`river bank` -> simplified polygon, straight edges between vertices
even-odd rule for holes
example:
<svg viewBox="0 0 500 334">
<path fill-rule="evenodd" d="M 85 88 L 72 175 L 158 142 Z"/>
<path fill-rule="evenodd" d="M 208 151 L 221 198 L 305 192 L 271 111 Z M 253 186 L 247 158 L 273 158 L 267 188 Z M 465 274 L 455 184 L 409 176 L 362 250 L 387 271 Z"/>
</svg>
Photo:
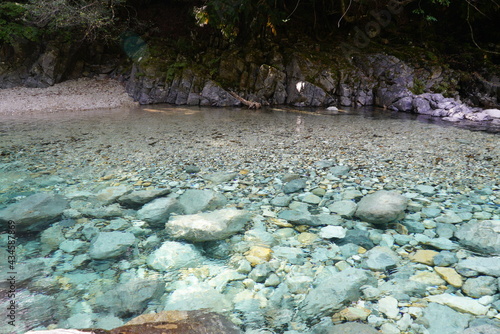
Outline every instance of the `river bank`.
<svg viewBox="0 0 500 334">
<path fill-rule="evenodd" d="M 126 91 L 123 85 L 119 82 L 115 80 L 105 79 L 100 80 L 87 78 L 80 78 L 82 79 L 65 81 L 46 88 L 34 88 L 20 87 L 0 89 L 0 114 L 17 114 L 31 112 L 52 112 L 84 110 L 109 109 L 123 107 L 130 107 L 136 105 Z"/>
</svg>

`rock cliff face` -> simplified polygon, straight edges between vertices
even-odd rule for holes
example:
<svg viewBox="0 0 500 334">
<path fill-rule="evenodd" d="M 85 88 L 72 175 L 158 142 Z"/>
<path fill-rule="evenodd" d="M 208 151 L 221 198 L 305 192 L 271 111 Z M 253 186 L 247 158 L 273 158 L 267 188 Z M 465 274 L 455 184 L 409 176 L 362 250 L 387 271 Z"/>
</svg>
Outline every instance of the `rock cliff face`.
<svg viewBox="0 0 500 334">
<path fill-rule="evenodd" d="M 468 83 L 463 81 L 463 74 L 452 70 L 447 65 L 437 65 L 435 61 L 409 64 L 396 57 L 382 53 L 366 53 L 347 58 L 333 49 L 329 52 L 310 52 L 305 49 L 281 47 L 277 45 L 266 50 L 233 47 L 226 50 L 207 50 L 198 55 L 186 57 L 173 50 L 161 51 L 149 51 L 142 57 L 125 66 L 123 60 L 97 46 L 87 48 L 79 47 L 58 41 L 53 41 L 42 44 L 20 42 L 13 46 L 0 46 L 0 88 L 19 86 L 46 87 L 70 78 L 85 76 L 110 76 L 126 81 L 128 93 L 141 104 L 167 103 L 181 105 L 226 107 L 242 104 L 228 92 L 234 91 L 246 99 L 268 105 L 289 105 L 297 107 L 360 106 L 377 106 L 389 109 L 441 117 L 447 117 L 451 120 L 489 120 L 492 116 L 462 104 L 461 99 L 472 105 L 487 107 L 500 107 L 500 84 L 495 84 L 498 80 L 492 73 L 487 79 L 476 72 L 469 75 Z"/>
<path fill-rule="evenodd" d="M 338 55 L 327 55 L 322 60 L 316 55 L 307 55 L 294 50 L 272 50 L 266 53 L 255 51 L 241 55 L 237 50 L 223 52 L 218 63 L 217 75 L 207 75 L 205 70 L 195 70 L 195 66 L 188 66 L 178 69 L 173 76 L 166 76 L 160 71 L 152 70 L 154 62 L 134 63 L 130 75 L 127 79 L 127 89 L 130 95 L 141 104 L 168 103 L 180 105 L 194 105 L 223 107 L 230 106 L 238 106 L 242 103 L 231 96 L 228 91 L 236 91 L 246 99 L 266 105 L 279 105 L 284 104 L 297 107 L 360 106 L 376 106 L 398 111 L 409 112 L 445 118 L 450 121 L 459 121 L 465 119 L 473 121 L 487 121 L 492 119 L 491 115 L 483 112 L 481 108 L 473 108 L 462 102 L 457 90 L 460 73 L 451 70 L 444 66 L 419 67 L 410 65 L 394 56 L 381 53 L 357 55 L 350 60 Z M 499 105 L 498 92 L 490 89 L 489 94 L 461 97 L 479 104 Z M 445 97 L 440 92 L 445 93 L 451 97 Z"/>
</svg>

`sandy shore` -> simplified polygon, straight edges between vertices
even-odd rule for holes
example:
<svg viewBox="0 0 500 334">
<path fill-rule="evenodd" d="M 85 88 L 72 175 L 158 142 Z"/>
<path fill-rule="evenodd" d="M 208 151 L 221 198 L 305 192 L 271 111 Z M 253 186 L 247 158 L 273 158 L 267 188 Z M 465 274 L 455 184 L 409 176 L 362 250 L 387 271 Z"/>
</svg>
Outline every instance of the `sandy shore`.
<svg viewBox="0 0 500 334">
<path fill-rule="evenodd" d="M 31 88 L 19 87 L 8 89 L 0 89 L 0 114 L 10 113 L 18 113 L 38 111 L 43 112 L 104 109 L 135 105 L 131 97 L 127 94 L 123 85 L 118 81 L 106 79 L 102 80 L 84 78 L 68 81 L 46 88 Z"/>
</svg>

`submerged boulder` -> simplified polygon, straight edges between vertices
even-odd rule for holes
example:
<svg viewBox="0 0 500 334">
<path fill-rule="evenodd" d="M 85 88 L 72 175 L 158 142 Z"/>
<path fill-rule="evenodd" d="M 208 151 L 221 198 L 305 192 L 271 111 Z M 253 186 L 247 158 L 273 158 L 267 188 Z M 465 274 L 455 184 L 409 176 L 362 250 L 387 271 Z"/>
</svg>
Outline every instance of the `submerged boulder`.
<svg viewBox="0 0 500 334">
<path fill-rule="evenodd" d="M 52 193 L 37 193 L 23 199 L 16 203 L 10 205 L 6 208 L 0 211 L 0 222 L 5 229 L 8 221 L 13 221 L 17 232 L 36 232 L 41 231 L 60 218 L 68 204 L 66 198 L 60 195 Z"/>
<path fill-rule="evenodd" d="M 362 198 L 358 204 L 355 216 L 367 222 L 375 224 L 386 224 L 401 218 L 404 216 L 404 212 L 407 206 L 408 199 L 396 192 L 392 191 L 381 190 L 371 194 L 367 195 Z"/>
<path fill-rule="evenodd" d="M 203 213 L 190 215 L 174 216 L 168 222 L 165 227 L 169 234 L 175 238 L 187 240 L 194 242 L 200 242 L 226 239 L 232 235 L 243 230 L 244 226 L 250 219 L 250 215 L 245 211 L 229 208 L 231 209 L 223 209 L 207 213 Z"/>
</svg>

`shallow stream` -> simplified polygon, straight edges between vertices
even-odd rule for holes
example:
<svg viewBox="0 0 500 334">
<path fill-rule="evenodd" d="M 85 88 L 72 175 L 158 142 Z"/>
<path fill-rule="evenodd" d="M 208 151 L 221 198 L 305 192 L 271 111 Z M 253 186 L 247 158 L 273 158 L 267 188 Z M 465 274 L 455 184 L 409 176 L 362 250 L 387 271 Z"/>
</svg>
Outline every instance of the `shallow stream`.
<svg viewBox="0 0 500 334">
<path fill-rule="evenodd" d="M 348 230 L 365 231 L 373 245 L 387 248 L 399 256 L 398 266 L 407 268 L 408 278 L 422 271 L 433 272 L 431 267 L 408 262 L 408 254 L 422 248 L 458 253 L 458 261 L 472 254 L 460 245 L 453 233 L 466 221 L 500 220 L 500 139 L 497 128 L 480 126 L 471 130 L 383 110 L 350 110 L 336 114 L 321 114 L 281 109 L 266 110 L 187 108 L 158 105 L 138 108 L 61 113 L 38 113 L 0 116 L 0 211 L 36 193 L 61 194 L 68 199 L 69 206 L 57 221 L 47 226 L 60 226 L 60 239 L 39 232 L 17 233 L 16 255 L 16 328 L 1 326 L 0 333 L 22 333 L 29 329 L 97 327 L 111 329 L 142 313 L 174 309 L 210 309 L 224 314 L 250 334 L 268 327 L 270 333 L 314 333 L 318 322 L 331 313 L 319 314 L 317 318 L 301 316 L 306 295 L 314 286 L 313 281 L 327 271 L 343 271 L 346 267 L 361 268 L 384 282 L 391 279 L 365 266 L 365 250 L 353 255 L 343 248 L 342 239 L 321 238 L 322 225 L 289 222 L 279 217 L 283 210 L 292 209 L 314 215 L 335 216 L 335 225 Z M 124 186 L 129 191 L 167 189 L 171 198 L 179 198 L 189 189 L 210 190 L 227 198 L 222 207 L 246 210 L 253 216 L 242 231 L 223 241 L 193 244 L 200 255 L 196 266 L 175 267 L 165 272 L 151 267 L 145 259 L 165 242 L 173 240 L 162 227 L 148 225 L 138 213 L 138 208 L 118 204 L 117 198 L 102 202 L 98 194 Z M 362 196 L 381 189 L 397 191 L 410 199 L 411 203 L 401 226 L 375 227 L 349 214 L 341 215 L 329 209 L 333 203 L 348 200 L 358 203 Z M 371 320 L 359 319 L 377 328 L 393 326 L 402 332 L 425 333 L 425 321 L 412 314 L 410 324 L 397 323 L 409 310 L 409 304 L 418 304 L 425 296 L 408 292 L 407 296 L 382 290 L 379 298 L 370 299 L 363 294 L 345 303 L 356 302 L 371 311 Z M 125 251 L 104 259 L 88 258 L 92 237 L 103 231 L 131 232 L 135 237 L 135 244 Z M 256 264 L 249 260 L 248 254 L 257 243 L 277 254 L 273 247 L 296 248 L 300 259 L 270 255 L 263 278 L 256 279 Z M 123 291 L 123 284 L 131 280 L 162 282 L 164 289 L 147 292 L 147 297 L 130 294 L 131 300 L 111 297 L 104 303 L 102 296 L 109 290 Z M 500 299 L 497 288 L 491 294 L 488 314 L 479 316 L 452 310 L 469 323 L 478 318 L 494 321 L 498 312 L 493 302 Z M 386 294 L 399 299 L 399 317 L 391 317 L 379 310 L 378 300 Z M 423 282 L 427 294 L 438 294 L 443 285 L 449 293 L 465 294 L 442 279 L 437 283 Z M 305 179 L 307 186 L 285 195 L 282 186 L 295 178 Z M 422 235 L 433 240 L 445 236 L 456 248 L 424 244 Z M 2 259 L 7 258 L 8 238 L 5 232 L 1 237 Z M 0 297 L 3 311 L 10 301 L 5 283 Z M 461 221 L 445 222 L 451 211 L 461 217 Z M 122 305 L 133 301 L 141 300 L 140 305 L 130 309 Z M 272 200 L 288 196 L 289 202 L 281 205 Z M 422 214 L 422 208 L 435 208 L 435 214 Z M 216 181 L 213 174 L 230 176 Z M 341 166 L 346 170 L 329 169 Z"/>
</svg>

